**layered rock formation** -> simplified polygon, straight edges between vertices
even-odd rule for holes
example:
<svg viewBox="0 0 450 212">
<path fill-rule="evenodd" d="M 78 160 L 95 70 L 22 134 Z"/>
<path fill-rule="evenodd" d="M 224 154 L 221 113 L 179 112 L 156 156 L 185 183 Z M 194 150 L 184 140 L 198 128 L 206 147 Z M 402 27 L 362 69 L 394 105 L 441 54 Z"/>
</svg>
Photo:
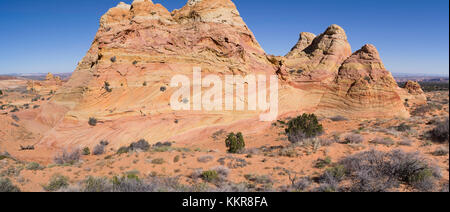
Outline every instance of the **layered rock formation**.
<svg viewBox="0 0 450 212">
<path fill-rule="evenodd" d="M 411 81 L 407 81 L 405 84 L 404 89 L 400 89 L 399 93 L 401 96 L 404 102 L 408 105 L 420 105 L 427 104 L 427 99 L 423 90 L 418 82 Z"/>
<path fill-rule="evenodd" d="M 62 82 L 61 78 L 50 73 L 49 72 L 46 76 L 44 81 L 37 81 L 31 80 L 27 82 L 27 90 L 32 91 L 38 93 L 46 93 L 46 94 L 55 92 L 62 86 Z"/>
<path fill-rule="evenodd" d="M 101 17 L 100 26 L 91 47 L 68 82 L 59 90 L 51 103 L 42 107 L 42 112 L 38 119 L 51 124 L 52 131 L 45 132 L 40 144 L 60 146 L 80 145 L 93 146 L 102 139 L 110 141 L 112 145 L 117 147 L 142 139 L 154 142 L 175 139 L 189 139 L 188 133 L 216 126 L 228 126 L 242 122 L 251 122 L 250 127 L 266 126 L 257 124 L 260 111 L 217 111 L 213 112 L 197 111 L 182 112 L 170 110 L 170 96 L 176 90 L 168 86 L 172 77 L 178 74 L 191 76 L 193 67 L 201 67 L 204 75 L 213 73 L 222 76 L 226 74 L 244 75 L 253 74 L 278 75 L 280 87 L 279 114 L 310 112 L 328 116 L 337 115 L 360 117 L 403 116 L 408 115 L 403 105 L 403 89 L 398 88 L 389 72 L 385 69 L 375 47 L 367 45 L 353 55 L 344 30 L 336 25 L 332 25 L 323 33 L 317 36 L 310 33 L 302 33 L 298 43 L 286 57 L 276 57 L 267 55 L 256 40 L 253 34 L 246 25 L 235 6 L 230 0 L 190 0 L 183 8 L 170 12 L 160 4 L 155 4 L 148 0 L 136 0 L 130 6 L 122 2 Z M 100 121 L 95 127 L 87 125 L 90 117 L 94 117 Z M 247 96 L 238 96 L 237 99 L 246 102 Z"/>
<path fill-rule="evenodd" d="M 419 83 L 417 82 L 411 81 L 407 81 L 404 87 L 408 92 L 409 94 L 416 95 L 420 95 L 424 94 L 424 92 L 421 87 Z"/>
<path fill-rule="evenodd" d="M 354 53 L 342 63 L 340 67 L 334 83 L 329 86 L 330 91 L 325 94 L 320 105 L 320 111 L 325 114 L 332 114 L 336 113 L 350 115 L 360 114 L 369 117 L 401 115 L 408 116 L 402 100 L 397 90 L 398 86 L 390 72 L 386 70 L 379 56 L 377 49 L 372 45 L 366 45 Z"/>
<path fill-rule="evenodd" d="M 285 63 L 287 71 L 291 74 L 291 81 L 298 83 L 309 82 L 329 82 L 333 80 L 339 68 L 344 60 L 348 58 L 352 53 L 350 44 L 348 43 L 345 31 L 339 25 L 331 25 L 325 32 L 316 37 L 310 33 L 302 33 L 297 44 L 286 56 Z"/>
</svg>

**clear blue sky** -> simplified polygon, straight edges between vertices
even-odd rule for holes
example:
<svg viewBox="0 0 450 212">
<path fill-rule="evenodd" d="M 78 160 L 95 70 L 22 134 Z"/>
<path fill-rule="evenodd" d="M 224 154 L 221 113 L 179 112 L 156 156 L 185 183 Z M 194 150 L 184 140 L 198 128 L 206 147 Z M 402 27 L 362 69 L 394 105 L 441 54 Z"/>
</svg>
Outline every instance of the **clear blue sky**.
<svg viewBox="0 0 450 212">
<path fill-rule="evenodd" d="M 267 53 L 278 55 L 285 55 L 297 41 L 299 33 L 303 31 L 319 34 L 332 24 L 337 24 L 343 27 L 347 33 L 354 52 L 367 43 L 374 44 L 378 49 L 387 68 L 394 73 L 422 73 L 448 75 L 449 67 L 449 0 L 443 0 L 322 0 L 318 1 L 288 0 L 234 0 L 243 18 Z M 0 74 L 13 73 L 71 72 L 87 51 L 96 33 L 101 15 L 120 1 L 113 0 L 0 0 Z M 188 0 L 154 0 L 155 3 L 161 3 L 170 10 L 182 7 Z M 127 4 L 133 0 L 125 0 Z"/>
</svg>

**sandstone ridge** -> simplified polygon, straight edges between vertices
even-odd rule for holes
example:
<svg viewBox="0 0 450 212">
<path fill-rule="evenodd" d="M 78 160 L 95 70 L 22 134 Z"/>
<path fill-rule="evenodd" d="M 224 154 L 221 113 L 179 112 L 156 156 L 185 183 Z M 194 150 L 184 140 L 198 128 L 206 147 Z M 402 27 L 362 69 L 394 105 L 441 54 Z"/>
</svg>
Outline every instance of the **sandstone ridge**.
<svg viewBox="0 0 450 212">
<path fill-rule="evenodd" d="M 121 2 L 101 17 L 99 29 L 89 50 L 70 79 L 56 94 L 54 98 L 47 106 L 43 106 L 40 118 L 54 124 L 40 141 L 42 145 L 63 146 L 92 146 L 102 139 L 109 140 L 114 147 L 125 145 L 140 139 L 146 139 L 151 142 L 170 140 L 192 142 L 193 135 L 215 127 L 230 128 L 237 127 L 254 130 L 271 125 L 259 122 L 258 116 L 262 111 L 215 111 L 211 112 L 193 111 L 173 111 L 169 104 L 171 95 L 177 90 L 168 86 L 172 77 L 179 74 L 191 76 L 193 67 L 201 67 L 204 75 L 215 74 L 222 76 L 226 74 L 243 75 L 254 74 L 279 75 L 279 115 L 308 112 L 324 116 L 343 115 L 351 117 L 378 117 L 409 116 L 403 104 L 405 99 L 422 94 L 409 92 L 398 87 L 391 75 L 385 68 L 374 46 L 368 44 L 353 54 L 344 29 L 337 25 L 331 25 L 322 34 L 302 33 L 298 42 L 287 55 L 278 57 L 267 55 L 245 23 L 233 2 L 229 0 L 190 0 L 181 9 L 170 12 L 160 4 L 147 0 L 136 0 L 130 5 Z M 99 120 L 98 126 L 90 126 L 87 121 L 93 117 Z M 248 96 L 236 96 L 241 101 L 248 102 Z"/>
</svg>

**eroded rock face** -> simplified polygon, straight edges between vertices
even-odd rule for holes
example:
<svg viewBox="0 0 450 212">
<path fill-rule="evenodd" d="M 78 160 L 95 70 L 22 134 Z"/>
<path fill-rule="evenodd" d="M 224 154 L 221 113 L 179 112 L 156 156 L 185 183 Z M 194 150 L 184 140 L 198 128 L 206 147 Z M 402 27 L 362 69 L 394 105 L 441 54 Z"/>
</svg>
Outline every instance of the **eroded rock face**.
<svg viewBox="0 0 450 212">
<path fill-rule="evenodd" d="M 316 37 L 310 33 L 302 33 L 299 41 L 290 53 L 286 57 L 285 65 L 290 75 L 290 80 L 295 83 L 314 82 L 329 82 L 334 79 L 342 62 L 352 54 L 351 47 L 347 40 L 346 32 L 339 25 L 331 25 L 325 32 Z"/>
<path fill-rule="evenodd" d="M 369 84 L 379 86 L 385 88 L 394 88 L 399 87 L 395 81 L 390 72 L 385 69 L 384 65 L 381 60 L 378 52 L 375 46 L 369 44 L 364 46 L 344 61 L 339 70 L 337 81 L 338 85 L 351 85 L 358 81 L 366 80 Z"/>
<path fill-rule="evenodd" d="M 172 77 L 181 74 L 191 78 L 193 67 L 201 67 L 203 75 L 214 74 L 222 77 L 226 74 L 242 75 L 257 74 L 279 76 L 279 115 L 305 112 L 328 116 L 339 115 L 362 117 L 408 116 L 399 93 L 406 91 L 397 86 L 391 75 L 384 67 L 374 46 L 367 45 L 353 55 L 344 30 L 336 25 L 332 25 L 323 33 L 317 36 L 310 33 L 302 33 L 298 43 L 286 57 L 267 56 L 241 17 L 233 2 L 229 0 L 190 0 L 183 8 L 170 12 L 161 5 L 148 0 L 136 0 L 130 6 L 122 2 L 101 17 L 100 27 L 90 48 L 70 79 L 57 93 L 50 104 L 42 107 L 40 119 L 52 124 L 52 129 L 41 140 L 41 144 L 61 147 L 69 145 L 93 146 L 103 139 L 109 141 L 116 148 L 141 139 L 153 142 L 168 140 L 193 138 L 188 133 L 215 126 L 229 126 L 243 122 L 256 129 L 264 125 L 259 122 L 260 111 L 217 111 L 213 112 L 199 111 L 173 111 L 170 106 L 170 97 L 177 89 L 169 86 Z M 89 126 L 88 121 L 90 117 L 98 119 L 99 123 L 96 127 Z M 236 97 L 241 101 L 248 102 L 248 95 Z"/>
<path fill-rule="evenodd" d="M 31 80 L 27 82 L 27 90 L 35 92 L 38 94 L 46 94 L 56 92 L 62 85 L 63 84 L 61 78 L 50 73 L 49 72 L 46 76 L 45 80 L 41 81 L 39 81 Z"/>
<path fill-rule="evenodd" d="M 399 93 L 401 96 L 404 102 L 411 106 L 416 105 L 422 105 L 427 104 L 427 100 L 426 96 L 419 83 L 417 82 L 411 81 L 407 81 L 403 89 L 400 89 Z"/>
<path fill-rule="evenodd" d="M 369 44 L 364 46 L 359 50 L 354 53 L 344 61 L 339 70 L 335 83 L 329 86 L 330 91 L 325 94 L 320 104 L 320 111 L 326 114 L 335 113 L 339 113 L 342 115 L 353 115 L 364 111 L 365 116 L 370 117 L 379 117 L 397 115 L 409 116 L 403 104 L 402 98 L 398 92 L 398 86 L 390 72 L 386 70 L 379 56 L 379 54 L 375 46 Z"/>
<path fill-rule="evenodd" d="M 192 72 L 192 66 L 201 66 L 205 72 L 245 74 L 254 73 L 273 73 L 276 69 L 266 58 L 265 53 L 256 40 L 253 34 L 244 23 L 235 6 L 230 0 L 219 0 L 189 1 L 187 5 L 182 8 L 171 13 L 160 4 L 154 4 L 150 1 L 140 0 L 128 5 L 121 3 L 116 7 L 111 9 L 101 18 L 99 30 L 87 55 L 80 63 L 76 71 L 64 90 L 60 92 L 57 99 L 64 101 L 66 105 L 73 107 L 87 90 L 100 90 L 107 81 L 113 91 L 141 87 L 144 82 L 166 87 L 170 79 L 175 73 L 187 73 Z M 67 102 L 75 99 L 75 103 Z"/>
<path fill-rule="evenodd" d="M 302 57 L 302 54 L 305 49 L 310 46 L 316 37 L 317 36 L 312 33 L 306 32 L 302 32 L 300 35 L 299 41 L 297 43 L 286 56 L 288 58 Z"/>
<path fill-rule="evenodd" d="M 419 83 L 414 81 L 407 81 L 404 88 L 408 91 L 409 94 L 416 95 L 420 95 L 424 94 L 424 92 L 421 87 Z"/>
</svg>

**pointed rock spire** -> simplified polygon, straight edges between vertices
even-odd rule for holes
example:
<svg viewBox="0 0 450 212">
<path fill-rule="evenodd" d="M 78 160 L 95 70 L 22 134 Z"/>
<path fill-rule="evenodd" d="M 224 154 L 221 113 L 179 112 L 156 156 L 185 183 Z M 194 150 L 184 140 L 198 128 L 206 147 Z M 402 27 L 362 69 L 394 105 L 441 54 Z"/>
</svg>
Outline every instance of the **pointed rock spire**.
<svg viewBox="0 0 450 212">
<path fill-rule="evenodd" d="M 347 81 L 364 80 L 372 84 L 377 84 L 392 88 L 397 86 L 397 84 L 389 71 L 387 71 L 383 63 L 380 58 L 378 51 L 374 45 L 369 44 L 365 45 L 359 50 L 352 54 L 348 59 L 344 61 L 339 71 L 339 77 L 338 77 L 340 81 Z"/>
<path fill-rule="evenodd" d="M 307 82 L 311 81 L 318 82 L 333 81 L 342 62 L 352 54 L 351 47 L 347 39 L 345 31 L 339 25 L 330 25 L 323 33 L 316 37 L 312 34 L 302 33 L 299 41 L 297 44 L 286 57 L 286 67 L 292 75 L 292 80 L 299 82 Z"/>
<path fill-rule="evenodd" d="M 312 33 L 306 32 L 302 32 L 300 35 L 299 41 L 297 43 L 286 56 L 287 57 L 294 57 L 300 55 L 307 47 L 311 45 L 313 41 L 316 37 L 316 35 Z"/>
</svg>

